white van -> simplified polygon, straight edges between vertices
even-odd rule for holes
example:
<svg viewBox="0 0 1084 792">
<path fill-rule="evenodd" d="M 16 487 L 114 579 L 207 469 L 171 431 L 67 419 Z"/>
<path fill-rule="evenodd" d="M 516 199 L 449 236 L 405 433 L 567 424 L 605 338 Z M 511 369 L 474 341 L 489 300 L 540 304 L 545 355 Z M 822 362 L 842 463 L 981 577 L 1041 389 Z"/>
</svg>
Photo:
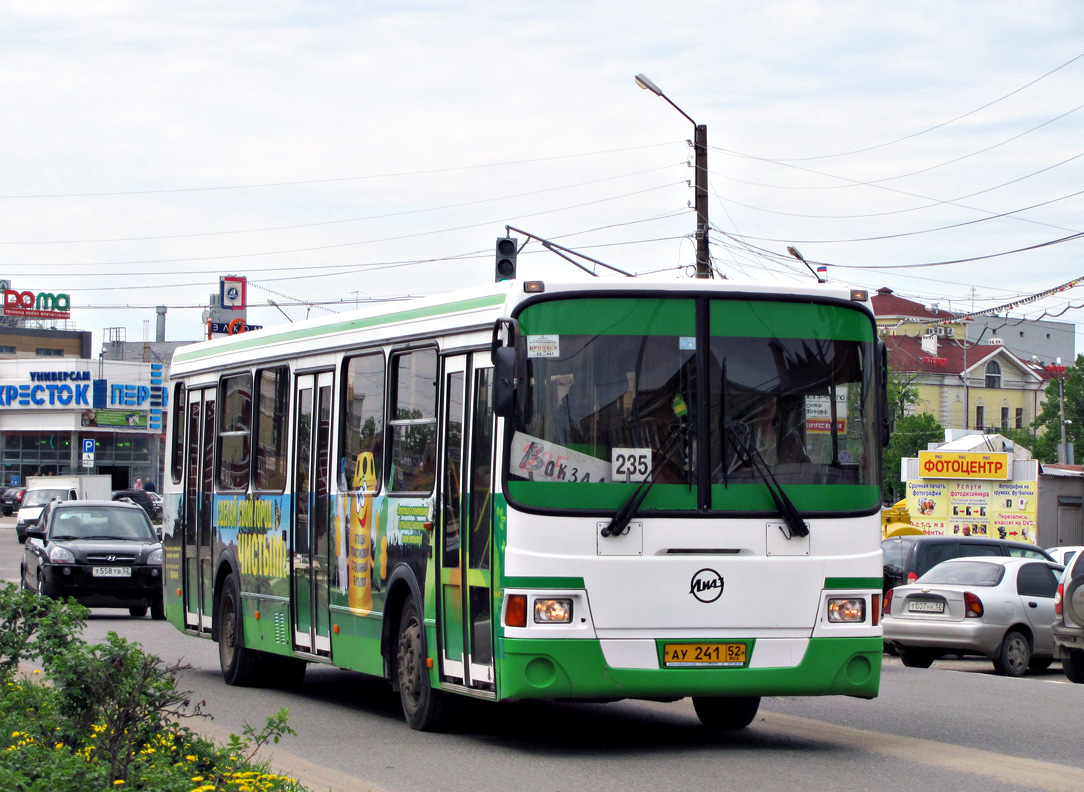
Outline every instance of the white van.
<svg viewBox="0 0 1084 792">
<path fill-rule="evenodd" d="M 16 528 L 17 538 L 20 544 L 25 543 L 27 527 L 38 523 L 43 507 L 52 500 L 78 500 L 76 489 L 68 487 L 40 487 L 26 490 L 17 517 Z"/>
</svg>

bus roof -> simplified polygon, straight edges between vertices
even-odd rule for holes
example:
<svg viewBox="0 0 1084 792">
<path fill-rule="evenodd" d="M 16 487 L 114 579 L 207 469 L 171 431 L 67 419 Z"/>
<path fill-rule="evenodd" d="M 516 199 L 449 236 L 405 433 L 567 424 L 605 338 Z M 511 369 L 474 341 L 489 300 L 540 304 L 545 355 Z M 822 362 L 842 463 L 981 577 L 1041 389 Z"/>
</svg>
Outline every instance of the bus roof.
<svg viewBox="0 0 1084 792">
<path fill-rule="evenodd" d="M 477 331 L 491 327 L 498 317 L 510 315 L 517 303 L 540 294 L 608 292 L 611 296 L 621 292 L 638 292 L 767 296 L 773 295 L 847 301 L 854 300 L 850 287 L 844 284 L 777 285 L 734 280 L 619 278 L 606 277 L 567 282 L 505 281 L 477 288 L 367 306 L 362 309 L 183 346 L 175 351 L 170 374 L 175 377 L 225 367 L 242 365 L 255 359 L 273 359 L 308 352 L 427 336 Z M 527 283 L 542 284 L 542 291 L 524 292 Z M 862 306 L 873 316 L 868 298 Z"/>
</svg>

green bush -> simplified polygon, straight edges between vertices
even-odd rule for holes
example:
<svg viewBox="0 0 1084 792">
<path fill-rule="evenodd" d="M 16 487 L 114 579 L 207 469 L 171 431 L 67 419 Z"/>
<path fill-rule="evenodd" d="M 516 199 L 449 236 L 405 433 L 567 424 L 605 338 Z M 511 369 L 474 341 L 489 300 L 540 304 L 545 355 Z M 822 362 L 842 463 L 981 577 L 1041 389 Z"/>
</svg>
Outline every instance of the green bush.
<svg viewBox="0 0 1084 792">
<path fill-rule="evenodd" d="M 242 736 L 232 735 L 227 746 L 216 746 L 180 723 L 184 718 L 203 717 L 203 702 L 192 703 L 190 693 L 176 689 L 177 674 L 189 667 L 167 663 L 111 632 L 104 644 L 89 644 L 80 637 L 87 610 L 74 603 L 41 598 L 10 585 L 0 591 L 0 789 L 23 792 L 91 792 L 95 790 L 152 790 L 162 792 L 305 792 L 297 781 L 270 773 L 266 763 L 253 762 L 258 749 L 295 731 L 288 726 L 288 711 L 283 709 L 268 718 L 261 730 L 246 724 Z M 19 669 L 32 660 L 40 661 L 42 669 L 24 673 Z"/>
</svg>

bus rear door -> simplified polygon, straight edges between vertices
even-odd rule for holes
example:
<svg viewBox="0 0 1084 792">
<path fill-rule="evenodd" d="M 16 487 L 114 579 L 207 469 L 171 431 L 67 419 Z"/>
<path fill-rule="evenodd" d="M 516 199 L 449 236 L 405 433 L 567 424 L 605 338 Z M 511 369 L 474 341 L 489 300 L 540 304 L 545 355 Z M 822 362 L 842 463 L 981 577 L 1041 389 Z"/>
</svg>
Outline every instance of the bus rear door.
<svg viewBox="0 0 1084 792">
<path fill-rule="evenodd" d="M 189 390 L 187 397 L 187 417 L 184 475 L 184 521 L 183 580 L 185 624 L 186 629 L 210 632 L 212 612 L 212 517 L 214 482 L 215 415 L 216 393 L 214 388 Z"/>
<path fill-rule="evenodd" d="M 438 574 L 441 583 L 439 609 L 442 675 L 449 682 L 489 691 L 494 689 L 492 598 L 492 562 L 493 542 L 491 498 L 491 476 L 493 445 L 492 372 L 481 353 L 449 357 L 445 360 L 439 503 L 439 531 Z"/>
<path fill-rule="evenodd" d="M 295 444 L 293 468 L 292 571 L 292 593 L 295 650 L 328 656 L 331 648 L 330 638 L 328 573 L 329 563 L 329 480 L 331 403 L 333 374 L 324 373 L 298 375 L 295 386 Z"/>
</svg>

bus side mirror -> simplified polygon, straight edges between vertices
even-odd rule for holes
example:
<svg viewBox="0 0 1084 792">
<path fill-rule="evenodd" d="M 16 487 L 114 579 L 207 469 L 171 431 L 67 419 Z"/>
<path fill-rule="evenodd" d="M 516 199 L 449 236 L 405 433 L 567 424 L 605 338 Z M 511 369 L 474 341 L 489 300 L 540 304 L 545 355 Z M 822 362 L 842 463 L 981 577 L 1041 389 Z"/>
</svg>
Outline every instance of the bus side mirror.
<svg viewBox="0 0 1084 792">
<path fill-rule="evenodd" d="M 494 376 L 495 377 L 493 403 L 494 414 L 500 417 L 510 417 L 515 414 L 516 392 L 517 383 L 516 376 L 516 370 L 517 350 L 513 347 L 500 347 L 493 350 Z"/>
</svg>

